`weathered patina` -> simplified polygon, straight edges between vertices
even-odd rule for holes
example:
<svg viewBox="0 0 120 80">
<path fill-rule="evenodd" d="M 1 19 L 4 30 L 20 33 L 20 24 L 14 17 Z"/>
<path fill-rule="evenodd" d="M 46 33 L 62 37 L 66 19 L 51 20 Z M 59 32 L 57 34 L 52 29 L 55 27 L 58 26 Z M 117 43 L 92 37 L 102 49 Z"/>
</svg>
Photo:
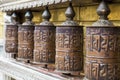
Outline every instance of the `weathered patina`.
<svg viewBox="0 0 120 80">
<path fill-rule="evenodd" d="M 75 15 L 75 13 L 72 6 L 72 5 L 71 1 L 70 4 L 65 13 L 65 14 L 67 18 L 67 19 L 64 23 L 63 22 L 61 26 L 56 27 L 56 62 L 55 60 L 56 71 L 59 71 L 63 73 L 79 72 L 82 70 L 83 64 L 83 27 L 78 25 L 74 20 L 73 22 L 73 18 Z"/>
<path fill-rule="evenodd" d="M 49 20 L 51 17 L 50 10 L 49 12 L 48 8 L 47 6 L 42 15 L 42 16 L 44 20 L 44 21 L 39 24 L 41 25 L 37 25 L 35 26 L 34 37 L 34 62 L 37 63 L 45 63 L 43 64 L 54 63 L 55 61 L 55 25 L 54 27 L 53 23 L 49 22 Z"/>
<path fill-rule="evenodd" d="M 17 16 L 15 12 L 14 12 L 11 17 L 11 23 L 7 24 L 6 27 L 6 33 L 5 38 L 6 36 L 5 46 L 5 50 L 7 53 L 16 54 L 17 54 L 18 50 L 18 27 Z"/>
<path fill-rule="evenodd" d="M 20 27 L 19 25 L 18 32 L 18 59 L 25 60 L 32 60 L 33 59 L 33 55 L 34 43 L 34 39 L 33 41 L 34 37 L 34 25 L 32 21 L 31 21 L 33 17 L 33 16 L 31 11 L 27 11 L 25 15 L 26 20 Z"/>
<path fill-rule="evenodd" d="M 120 55 L 119 48 L 120 48 L 119 44 L 120 42 L 119 38 L 120 32 L 120 28 L 116 26 L 115 26 L 108 20 L 107 16 L 109 15 L 110 11 L 109 7 L 108 6 L 104 0 L 100 3 L 100 4 L 97 10 L 97 12 L 100 17 L 98 21 L 96 22 L 91 26 L 87 26 L 86 33 L 86 50 L 85 67 L 85 77 L 89 80 L 120 80 L 120 58 L 119 60 Z"/>
</svg>

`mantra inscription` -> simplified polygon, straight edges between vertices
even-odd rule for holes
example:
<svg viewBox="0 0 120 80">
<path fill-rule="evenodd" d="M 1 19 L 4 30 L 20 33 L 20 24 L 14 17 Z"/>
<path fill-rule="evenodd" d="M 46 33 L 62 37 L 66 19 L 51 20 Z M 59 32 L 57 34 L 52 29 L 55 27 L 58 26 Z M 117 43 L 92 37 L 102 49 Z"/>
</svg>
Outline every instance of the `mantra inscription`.
<svg viewBox="0 0 120 80">
<path fill-rule="evenodd" d="M 34 43 L 33 39 L 34 37 L 33 38 L 34 32 L 34 26 L 27 25 L 23 25 L 19 27 L 18 32 L 18 58 L 25 59 L 33 59 L 33 55 Z"/>
<path fill-rule="evenodd" d="M 18 26 L 16 25 L 7 25 L 6 30 L 6 39 L 5 48 L 6 52 L 11 53 L 17 53 L 18 49 Z"/>
<path fill-rule="evenodd" d="M 55 62 L 55 27 L 53 26 L 43 26 L 39 25 L 41 26 L 37 26 L 35 27 L 34 36 L 34 62 L 41 63 L 39 62 L 46 63 L 51 63 Z"/>
<path fill-rule="evenodd" d="M 85 70 L 86 78 L 90 80 L 120 80 L 120 58 L 119 60 L 120 54 L 119 50 L 120 48 L 120 39 L 119 37 L 120 33 L 120 29 L 117 27 L 103 27 L 105 28 L 99 27 L 87 27 L 86 34 L 86 55 Z"/>
<path fill-rule="evenodd" d="M 83 65 L 82 66 L 83 60 L 83 51 L 82 53 L 83 49 L 82 47 L 83 45 L 83 29 L 79 26 L 75 26 L 77 27 L 57 27 L 56 30 L 56 70 L 66 72 L 64 73 L 68 72 L 69 73 L 71 71 L 79 71 L 81 70 Z"/>
</svg>

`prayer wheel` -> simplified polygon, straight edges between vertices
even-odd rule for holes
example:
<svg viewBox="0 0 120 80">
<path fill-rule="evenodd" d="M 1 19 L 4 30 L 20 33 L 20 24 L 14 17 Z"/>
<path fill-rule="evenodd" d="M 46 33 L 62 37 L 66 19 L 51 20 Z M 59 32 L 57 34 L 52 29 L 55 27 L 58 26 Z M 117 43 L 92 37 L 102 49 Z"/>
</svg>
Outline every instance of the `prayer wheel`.
<svg viewBox="0 0 120 80">
<path fill-rule="evenodd" d="M 15 12 L 14 12 L 11 17 L 11 23 L 6 25 L 6 36 L 5 47 L 5 51 L 8 53 L 12 54 L 16 54 L 18 51 L 18 27 L 17 16 Z"/>
<path fill-rule="evenodd" d="M 34 62 L 39 64 L 40 63 L 46 64 L 47 65 L 49 63 L 54 63 L 55 61 L 55 25 L 54 27 L 53 23 L 49 22 L 49 20 L 51 17 L 51 15 L 48 9 L 48 8 L 47 6 L 45 10 L 42 15 L 42 16 L 44 20 L 44 21 L 40 23 L 41 24 L 35 26 L 34 37 Z"/>
<path fill-rule="evenodd" d="M 25 61 L 28 60 L 32 60 L 33 59 L 33 55 L 34 43 L 34 39 L 33 41 L 34 37 L 33 38 L 34 34 L 34 25 L 32 21 L 31 21 L 33 17 L 32 12 L 31 11 L 27 11 L 25 15 L 26 20 L 20 27 L 19 25 L 18 32 L 18 59 L 21 60 Z"/>
<path fill-rule="evenodd" d="M 91 26 L 87 26 L 86 33 L 86 50 L 85 67 L 85 78 L 89 80 L 120 80 L 120 58 L 120 40 L 119 36 L 120 34 L 120 28 L 116 26 L 115 26 L 108 20 L 107 16 L 109 15 L 110 11 L 110 10 L 105 1 L 103 0 L 100 4 L 97 10 L 97 12 L 100 17 L 98 21 L 96 22 Z"/>
<path fill-rule="evenodd" d="M 61 26 L 56 27 L 56 59 L 55 61 L 56 71 L 63 73 L 69 74 L 73 72 L 80 72 L 82 70 L 83 64 L 83 27 L 78 25 L 74 20 L 73 22 L 73 16 L 74 18 L 75 14 L 74 10 L 72 6 L 72 5 L 71 1 L 70 4 L 65 13 L 65 14 L 67 18 L 68 19 L 64 22 L 63 22 Z"/>
</svg>

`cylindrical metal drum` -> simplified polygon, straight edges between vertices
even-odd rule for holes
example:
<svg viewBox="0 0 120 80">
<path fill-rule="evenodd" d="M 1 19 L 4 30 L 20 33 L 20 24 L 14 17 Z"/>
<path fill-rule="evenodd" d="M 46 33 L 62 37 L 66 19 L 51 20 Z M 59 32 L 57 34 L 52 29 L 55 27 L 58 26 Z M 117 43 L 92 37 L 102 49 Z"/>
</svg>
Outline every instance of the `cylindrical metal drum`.
<svg viewBox="0 0 120 80">
<path fill-rule="evenodd" d="M 6 38 L 5 49 L 7 53 L 17 53 L 18 49 L 18 26 L 16 25 L 7 25 L 6 28 Z"/>
<path fill-rule="evenodd" d="M 56 67 L 57 71 L 62 71 L 64 73 L 71 73 L 73 70 L 73 72 L 76 71 L 81 71 L 82 69 L 83 63 L 82 65 L 83 61 L 83 31 L 82 27 L 78 26 L 59 26 L 61 27 L 57 27 L 56 30 Z"/>
<path fill-rule="evenodd" d="M 55 28 L 56 27 L 52 26 L 39 25 L 35 27 L 34 36 L 34 62 L 39 63 L 53 63 L 55 60 Z"/>
<path fill-rule="evenodd" d="M 86 79 L 91 80 L 120 80 L 120 58 L 119 60 L 120 56 L 120 38 L 119 39 L 120 32 L 120 28 L 115 26 L 108 20 L 107 16 L 109 15 L 110 11 L 110 10 L 105 1 L 106 0 L 103 0 L 100 4 L 97 10 L 98 15 L 100 16 L 99 20 L 95 22 L 92 26 L 88 26 L 86 30 L 86 50 L 85 67 L 85 75 Z"/>
<path fill-rule="evenodd" d="M 34 24 L 31 22 L 32 18 L 33 17 L 31 12 L 29 11 L 27 11 L 25 15 L 26 21 L 27 22 L 24 22 L 20 27 L 19 25 L 18 32 L 18 59 L 21 60 L 25 61 L 26 60 L 32 60 L 33 59 L 33 55 L 34 43 L 34 39 L 33 41 L 34 37 Z"/>
<path fill-rule="evenodd" d="M 50 11 L 49 10 L 47 6 L 42 15 L 42 16 L 44 20 L 44 21 L 39 24 L 41 25 L 37 25 L 35 26 L 34 37 L 34 62 L 37 63 L 43 63 L 47 65 L 47 63 L 54 63 L 55 61 L 55 29 L 56 27 L 50 22 L 49 21 L 49 20 L 51 17 Z"/>
<path fill-rule="evenodd" d="M 14 12 L 11 17 L 11 23 L 6 25 L 6 34 L 5 38 L 6 36 L 5 46 L 5 50 L 7 53 L 11 53 L 9 55 L 11 56 L 9 57 L 16 58 L 16 57 L 18 50 L 18 27 L 17 16 L 15 12 Z"/>
<path fill-rule="evenodd" d="M 119 49 L 119 45 L 118 45 L 120 42 L 120 40 L 118 40 L 120 29 L 117 27 L 112 26 L 110 27 L 103 26 L 101 27 L 95 26 L 97 27 L 87 27 L 86 32 L 87 30 L 86 35 L 86 59 L 85 66 L 86 66 L 85 70 L 86 78 L 88 78 L 90 80 L 118 80 L 120 79 L 119 74 L 120 76 L 120 58 L 119 60 L 120 54 L 118 53 L 120 53 L 118 49 Z"/>
<path fill-rule="evenodd" d="M 83 27 L 78 25 L 74 20 L 73 22 L 73 18 L 75 15 L 75 13 L 73 9 L 71 2 L 70 5 L 67 9 L 65 13 L 67 18 L 68 19 L 64 22 L 63 22 L 61 26 L 57 27 L 56 28 L 56 62 L 55 60 L 56 71 L 63 72 L 61 73 L 66 73 L 68 74 L 74 72 L 80 72 L 82 70 L 83 64 L 82 65 L 83 61 Z"/>
<path fill-rule="evenodd" d="M 19 44 L 18 49 L 18 58 L 25 59 L 27 60 L 28 58 L 28 60 L 33 58 L 33 54 L 34 44 L 33 38 L 35 37 L 33 37 L 34 33 L 33 35 L 34 30 L 34 26 L 28 25 L 23 25 L 19 27 L 18 32 L 18 46 Z"/>
</svg>

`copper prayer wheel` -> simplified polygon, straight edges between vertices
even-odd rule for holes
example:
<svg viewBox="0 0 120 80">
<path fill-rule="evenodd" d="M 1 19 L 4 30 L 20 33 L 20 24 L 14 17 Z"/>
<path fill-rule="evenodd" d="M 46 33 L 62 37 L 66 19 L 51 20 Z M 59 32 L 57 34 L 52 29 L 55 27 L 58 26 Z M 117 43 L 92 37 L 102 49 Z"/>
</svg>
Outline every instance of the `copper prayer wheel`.
<svg viewBox="0 0 120 80">
<path fill-rule="evenodd" d="M 56 61 L 55 63 L 56 67 L 56 71 L 63 72 L 61 73 L 66 73 L 68 74 L 74 72 L 80 72 L 82 70 L 83 64 L 82 65 L 83 61 L 83 27 L 78 25 L 74 20 L 73 22 L 73 17 L 75 16 L 75 12 L 74 11 L 71 2 L 70 5 L 67 9 L 65 13 L 67 18 L 67 20 L 60 26 L 56 27 Z"/>
<path fill-rule="evenodd" d="M 120 58 L 119 51 L 119 46 L 116 45 L 119 43 L 120 43 L 119 39 L 118 41 L 118 36 L 119 36 L 118 32 L 120 32 L 120 29 L 118 27 L 110 26 L 108 27 L 104 26 L 100 27 L 96 26 L 97 27 L 87 27 L 86 40 L 87 45 L 86 46 L 87 49 L 86 54 L 86 61 L 85 65 L 86 65 L 85 71 L 86 77 L 87 78 L 90 80 L 120 80 L 120 76 L 119 78 L 120 72 L 120 61 L 119 56 Z"/>
<path fill-rule="evenodd" d="M 44 20 L 44 21 L 39 24 L 41 25 L 37 25 L 35 26 L 34 37 L 34 62 L 39 64 L 40 63 L 46 64 L 50 63 L 54 63 L 55 61 L 55 26 L 50 22 L 49 21 L 49 20 L 51 16 L 50 12 L 49 11 L 47 6 L 45 10 L 42 15 L 42 16 Z"/>
<path fill-rule="evenodd" d="M 6 37 L 5 50 L 7 53 L 16 54 L 18 50 L 18 25 L 16 24 L 18 24 L 16 20 L 17 18 L 16 13 L 13 13 L 11 17 L 12 22 L 11 23 L 6 25 Z"/>
<path fill-rule="evenodd" d="M 103 0 L 97 10 L 98 15 L 100 16 L 100 19 L 91 26 L 88 26 L 86 30 L 86 52 L 85 69 L 85 75 L 86 79 L 91 80 L 120 80 L 120 61 L 119 56 L 120 58 L 120 50 L 119 52 L 120 45 L 119 47 L 120 39 L 119 37 L 120 33 L 120 28 L 115 26 L 109 21 L 107 17 L 110 12 L 110 10 L 106 3 Z M 104 12 L 101 11 L 105 10 L 104 11 Z"/>
<path fill-rule="evenodd" d="M 33 38 L 34 40 L 33 34 L 34 36 L 34 24 L 31 22 L 32 18 L 33 17 L 31 12 L 29 11 L 27 11 L 25 15 L 26 21 L 27 22 L 24 22 L 20 27 L 19 25 L 18 32 L 18 59 L 21 60 L 25 61 L 26 60 L 32 60 L 33 58 L 33 52 L 34 46 L 34 42 Z"/>
</svg>

